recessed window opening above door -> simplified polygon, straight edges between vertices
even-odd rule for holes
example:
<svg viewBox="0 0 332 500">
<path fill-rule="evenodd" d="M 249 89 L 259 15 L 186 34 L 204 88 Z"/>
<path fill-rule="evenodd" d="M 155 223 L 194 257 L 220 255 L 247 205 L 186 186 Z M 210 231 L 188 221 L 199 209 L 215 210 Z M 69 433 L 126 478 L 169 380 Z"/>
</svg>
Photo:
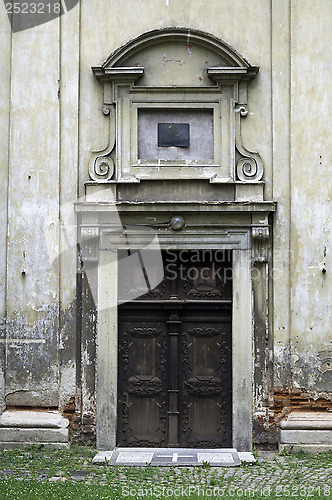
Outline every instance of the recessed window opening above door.
<svg viewBox="0 0 332 500">
<path fill-rule="evenodd" d="M 138 161 L 141 166 L 146 163 L 161 165 L 167 165 L 170 161 L 181 162 L 181 164 L 213 163 L 214 155 L 214 137 L 213 126 L 214 120 L 213 109 L 191 109 L 175 108 L 171 110 L 155 109 L 138 109 Z M 172 138 L 172 131 L 177 125 L 181 125 L 182 130 L 178 127 L 175 134 Z M 161 148 L 160 140 L 164 141 Z M 182 144 L 176 142 L 182 140 Z M 160 160 L 166 160 L 166 162 L 160 162 Z"/>
</svg>

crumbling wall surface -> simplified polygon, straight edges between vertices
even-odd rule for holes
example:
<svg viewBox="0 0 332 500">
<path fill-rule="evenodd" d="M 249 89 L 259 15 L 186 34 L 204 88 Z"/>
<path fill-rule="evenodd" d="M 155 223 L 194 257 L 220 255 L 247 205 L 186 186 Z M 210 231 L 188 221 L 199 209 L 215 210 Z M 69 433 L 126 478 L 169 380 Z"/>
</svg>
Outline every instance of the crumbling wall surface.
<svg viewBox="0 0 332 500">
<path fill-rule="evenodd" d="M 292 108 L 291 181 L 292 188 L 291 203 L 292 208 L 291 219 L 291 299 L 292 321 L 291 356 L 293 383 L 294 388 L 305 388 L 311 392 L 329 392 L 332 399 L 332 332 L 331 328 L 332 308 L 331 292 L 332 288 L 332 278 L 331 255 L 332 249 L 331 170 L 332 158 L 330 133 L 326 126 L 330 118 L 331 108 L 328 89 L 330 85 L 331 54 L 328 49 L 332 42 L 332 37 L 329 20 L 332 15 L 332 4 L 321 0 L 315 3 L 313 15 L 314 23 L 309 13 L 314 4 L 304 1 L 294 3 L 292 13 Z"/>
<path fill-rule="evenodd" d="M 289 84 L 288 104 L 280 103 L 289 118 L 289 139 L 284 143 L 285 147 L 276 154 L 276 158 L 284 157 L 285 164 L 274 163 L 274 197 L 278 202 L 278 210 L 275 221 L 274 289 L 275 293 L 274 312 L 276 408 L 279 412 L 280 407 L 324 411 L 329 410 L 332 397 L 332 368 L 331 291 L 332 287 L 331 262 L 332 237 L 331 186 L 331 142 L 329 130 L 326 126 L 330 118 L 331 106 L 328 101 L 330 82 L 330 56 L 328 48 L 332 40 L 329 20 L 332 14 L 332 4 L 323 0 L 313 3 L 308 0 L 290 2 L 288 13 L 290 31 L 289 38 L 290 42 L 287 62 L 289 69 L 280 60 L 279 67 Z M 276 130 L 276 142 L 283 132 Z M 280 120 L 275 114 L 275 125 Z M 276 144 L 281 148 L 281 140 Z"/>
<path fill-rule="evenodd" d="M 76 223 L 74 203 L 77 198 L 78 86 L 78 10 L 60 18 L 25 30 L 12 33 L 5 7 L 1 2 L 1 52 L 0 159 L 0 326 L 1 330 L 0 359 L 0 411 L 6 406 L 25 407 L 64 407 L 76 394 Z"/>
<path fill-rule="evenodd" d="M 330 133 L 326 126 L 330 117 L 331 107 L 327 90 L 330 84 L 330 71 L 331 59 L 328 48 L 331 46 L 332 36 L 328 20 L 332 15 L 332 4 L 321 0 L 315 4 L 314 23 L 310 19 L 309 11 L 312 4 L 308 1 L 296 2 L 293 7 L 292 66 L 292 121 L 291 174 L 292 196 L 291 243 L 292 260 L 291 273 L 291 299 L 292 321 L 291 356 L 293 382 L 294 388 L 305 388 L 309 391 L 326 392 L 332 397 L 332 331 L 331 327 L 332 309 L 332 276 L 331 257 L 332 247 L 331 174 L 332 155 Z M 303 7 L 307 14 L 303 19 Z"/>
<path fill-rule="evenodd" d="M 12 35 L 10 133 L 8 205 L 7 282 L 7 321 L 6 392 L 6 403 L 10 405 L 27 406 L 58 406 L 59 363 L 58 359 L 59 279 L 57 269 L 53 269 L 49 259 L 44 229 L 46 217 L 57 216 L 59 208 L 59 170 L 58 155 L 59 151 L 58 136 L 59 119 L 58 88 L 58 23 L 54 22 Z M 52 47 L 48 52 L 46 46 Z"/>
<path fill-rule="evenodd" d="M 258 0 L 254 2 L 219 0 L 204 2 L 165 0 L 124 1 L 104 0 L 95 9 L 90 2 L 82 2 L 60 18 L 21 32 L 12 33 L 3 2 L 0 6 L 0 39 L 1 43 L 0 100 L 0 412 L 7 406 L 58 406 L 74 420 L 73 430 L 93 436 L 95 403 L 95 312 L 91 306 L 91 283 L 82 285 L 79 295 L 85 308 L 79 315 L 81 324 L 76 326 L 76 255 L 70 249 L 76 246 L 76 230 L 73 203 L 83 193 L 92 151 L 105 148 L 109 138 L 108 118 L 102 115 L 102 87 L 93 76 L 90 67 L 100 64 L 116 48 L 145 31 L 172 26 L 186 26 L 210 32 L 228 42 L 252 64 L 260 66 L 260 72 L 249 87 L 249 116 L 243 123 L 243 142 L 261 153 L 265 167 L 265 198 L 278 201 L 278 209 L 271 224 L 273 271 L 265 285 L 274 299 L 266 304 L 263 291 L 256 299 L 256 318 L 260 310 L 268 311 L 269 323 L 261 316 L 256 327 L 254 426 L 259 440 L 273 441 L 276 437 L 274 410 L 280 418 L 283 408 L 298 407 L 328 410 L 332 387 L 331 286 L 331 151 L 329 130 L 330 106 L 328 100 L 332 3 L 325 0 Z M 46 233 L 51 236 L 51 260 Z M 167 61 L 168 65 L 181 64 L 177 61 Z"/>
</svg>

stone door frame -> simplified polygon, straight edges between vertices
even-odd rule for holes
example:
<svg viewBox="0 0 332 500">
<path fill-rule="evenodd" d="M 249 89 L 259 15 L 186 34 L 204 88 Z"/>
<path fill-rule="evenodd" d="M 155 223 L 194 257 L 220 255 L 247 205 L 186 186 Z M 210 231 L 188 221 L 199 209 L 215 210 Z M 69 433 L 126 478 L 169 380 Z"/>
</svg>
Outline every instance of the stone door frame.
<svg viewBox="0 0 332 500">
<path fill-rule="evenodd" d="M 233 299 L 232 318 L 233 408 L 233 446 L 239 450 L 251 450 L 252 432 L 252 328 L 252 300 L 250 230 L 246 229 L 241 231 L 235 230 L 218 235 L 207 242 L 207 235 L 202 234 L 194 239 L 184 242 L 181 233 L 174 233 L 173 238 L 173 243 L 163 242 L 163 236 L 158 236 L 161 248 L 185 250 L 189 245 L 191 249 L 204 249 L 209 248 L 217 250 L 231 249 L 233 257 Z M 98 301 L 99 307 L 97 329 L 97 379 L 96 390 L 97 412 L 96 416 L 97 430 L 97 449 L 111 449 L 116 446 L 118 357 L 117 349 L 118 343 L 118 329 L 117 306 L 107 307 L 111 296 L 113 304 L 117 293 L 118 281 L 116 252 L 117 248 L 116 241 L 111 245 L 103 245 L 103 240 L 112 238 L 112 234 L 102 229 L 101 236 L 102 245 L 99 251 Z"/>
<path fill-rule="evenodd" d="M 153 227 L 158 235 L 159 248 L 172 250 L 191 249 L 232 250 L 233 274 L 232 335 L 232 360 L 233 366 L 232 407 L 233 447 L 240 451 L 249 451 L 252 447 L 252 426 L 254 407 L 254 350 L 254 333 L 264 339 L 268 337 L 268 263 L 271 254 L 269 242 L 269 214 L 275 210 L 274 202 L 256 201 L 251 202 L 144 202 L 139 204 L 124 202 L 85 202 L 76 204 L 76 211 L 80 213 L 80 243 L 82 259 L 93 260 L 97 263 L 94 271 L 97 275 L 97 347 L 95 379 L 96 403 L 96 436 L 98 449 L 112 449 L 116 446 L 118 353 L 118 328 L 117 305 L 118 281 L 117 250 L 128 247 L 127 238 L 130 232 L 131 248 L 143 248 L 151 243 L 151 233 L 144 229 Z M 177 214 L 183 216 L 187 224 L 177 232 L 164 222 Z"/>
</svg>

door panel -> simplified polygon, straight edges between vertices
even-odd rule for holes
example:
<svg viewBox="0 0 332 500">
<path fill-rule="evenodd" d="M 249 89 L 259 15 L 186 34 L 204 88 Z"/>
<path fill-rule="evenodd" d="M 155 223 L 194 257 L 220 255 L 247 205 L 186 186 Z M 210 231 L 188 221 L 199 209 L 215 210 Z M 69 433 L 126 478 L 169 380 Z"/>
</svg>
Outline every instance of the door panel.
<svg viewBox="0 0 332 500">
<path fill-rule="evenodd" d="M 187 263 L 184 267 L 184 272 L 176 273 L 175 279 L 169 280 L 170 272 L 166 268 L 164 283 L 159 286 L 157 293 L 151 291 L 139 300 L 119 306 L 119 333 L 118 444 L 123 446 L 172 447 L 228 447 L 232 446 L 231 300 L 225 299 L 231 292 L 231 284 L 225 282 L 212 271 L 213 258 L 204 263 L 205 269 L 203 283 L 190 262 L 191 278 L 186 273 Z M 197 262 L 195 269 L 202 267 L 202 262 Z M 163 298 L 160 290 L 166 293 L 167 299 Z"/>
<path fill-rule="evenodd" d="M 158 308 L 152 306 L 143 308 L 139 310 L 127 308 L 119 310 L 119 333 L 120 341 L 118 359 L 119 371 L 118 410 L 119 414 L 118 423 L 118 441 L 128 446 L 166 446 L 166 359 L 167 355 L 166 336 L 166 314 Z"/>
<path fill-rule="evenodd" d="M 231 360 L 231 328 L 230 313 L 223 309 L 214 308 L 184 312 L 182 320 L 182 375 L 181 379 L 182 411 L 181 437 L 180 442 L 182 447 L 230 447 L 232 443 L 231 424 L 232 413 Z"/>
</svg>

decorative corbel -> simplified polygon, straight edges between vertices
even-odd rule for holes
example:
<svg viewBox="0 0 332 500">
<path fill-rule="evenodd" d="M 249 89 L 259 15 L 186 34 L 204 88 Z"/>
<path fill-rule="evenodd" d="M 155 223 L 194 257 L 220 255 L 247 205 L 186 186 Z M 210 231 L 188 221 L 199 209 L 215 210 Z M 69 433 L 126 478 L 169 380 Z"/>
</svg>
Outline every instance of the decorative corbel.
<svg viewBox="0 0 332 500">
<path fill-rule="evenodd" d="M 263 162 L 261 156 L 256 152 L 251 152 L 244 147 L 242 142 L 241 127 L 241 117 L 244 117 L 248 115 L 248 111 L 245 105 L 241 104 L 234 107 L 235 115 L 235 142 L 236 148 L 242 157 L 237 161 L 236 170 L 237 176 L 240 181 L 247 182 L 256 182 L 262 179 L 264 171 Z"/>
<path fill-rule="evenodd" d="M 115 128 L 115 104 L 109 105 L 103 107 L 103 112 L 105 116 L 109 115 L 109 141 L 106 149 L 93 151 L 93 153 L 99 153 L 94 156 L 89 168 L 89 172 L 90 178 L 94 181 L 102 182 L 100 183 L 111 181 L 114 174 L 114 163 L 113 159 L 109 156 L 113 151 L 115 147 L 115 135 L 116 137 Z"/>
<path fill-rule="evenodd" d="M 99 227 L 94 227 L 88 226 L 90 227 L 81 226 L 80 231 L 80 247 L 81 257 L 83 264 L 89 262 L 98 262 L 99 256 L 98 257 L 99 243 Z"/>
<path fill-rule="evenodd" d="M 265 226 L 258 226 L 252 228 L 252 256 L 253 262 L 258 263 L 263 263 L 268 261 L 268 251 L 269 231 L 269 227 Z"/>
</svg>

